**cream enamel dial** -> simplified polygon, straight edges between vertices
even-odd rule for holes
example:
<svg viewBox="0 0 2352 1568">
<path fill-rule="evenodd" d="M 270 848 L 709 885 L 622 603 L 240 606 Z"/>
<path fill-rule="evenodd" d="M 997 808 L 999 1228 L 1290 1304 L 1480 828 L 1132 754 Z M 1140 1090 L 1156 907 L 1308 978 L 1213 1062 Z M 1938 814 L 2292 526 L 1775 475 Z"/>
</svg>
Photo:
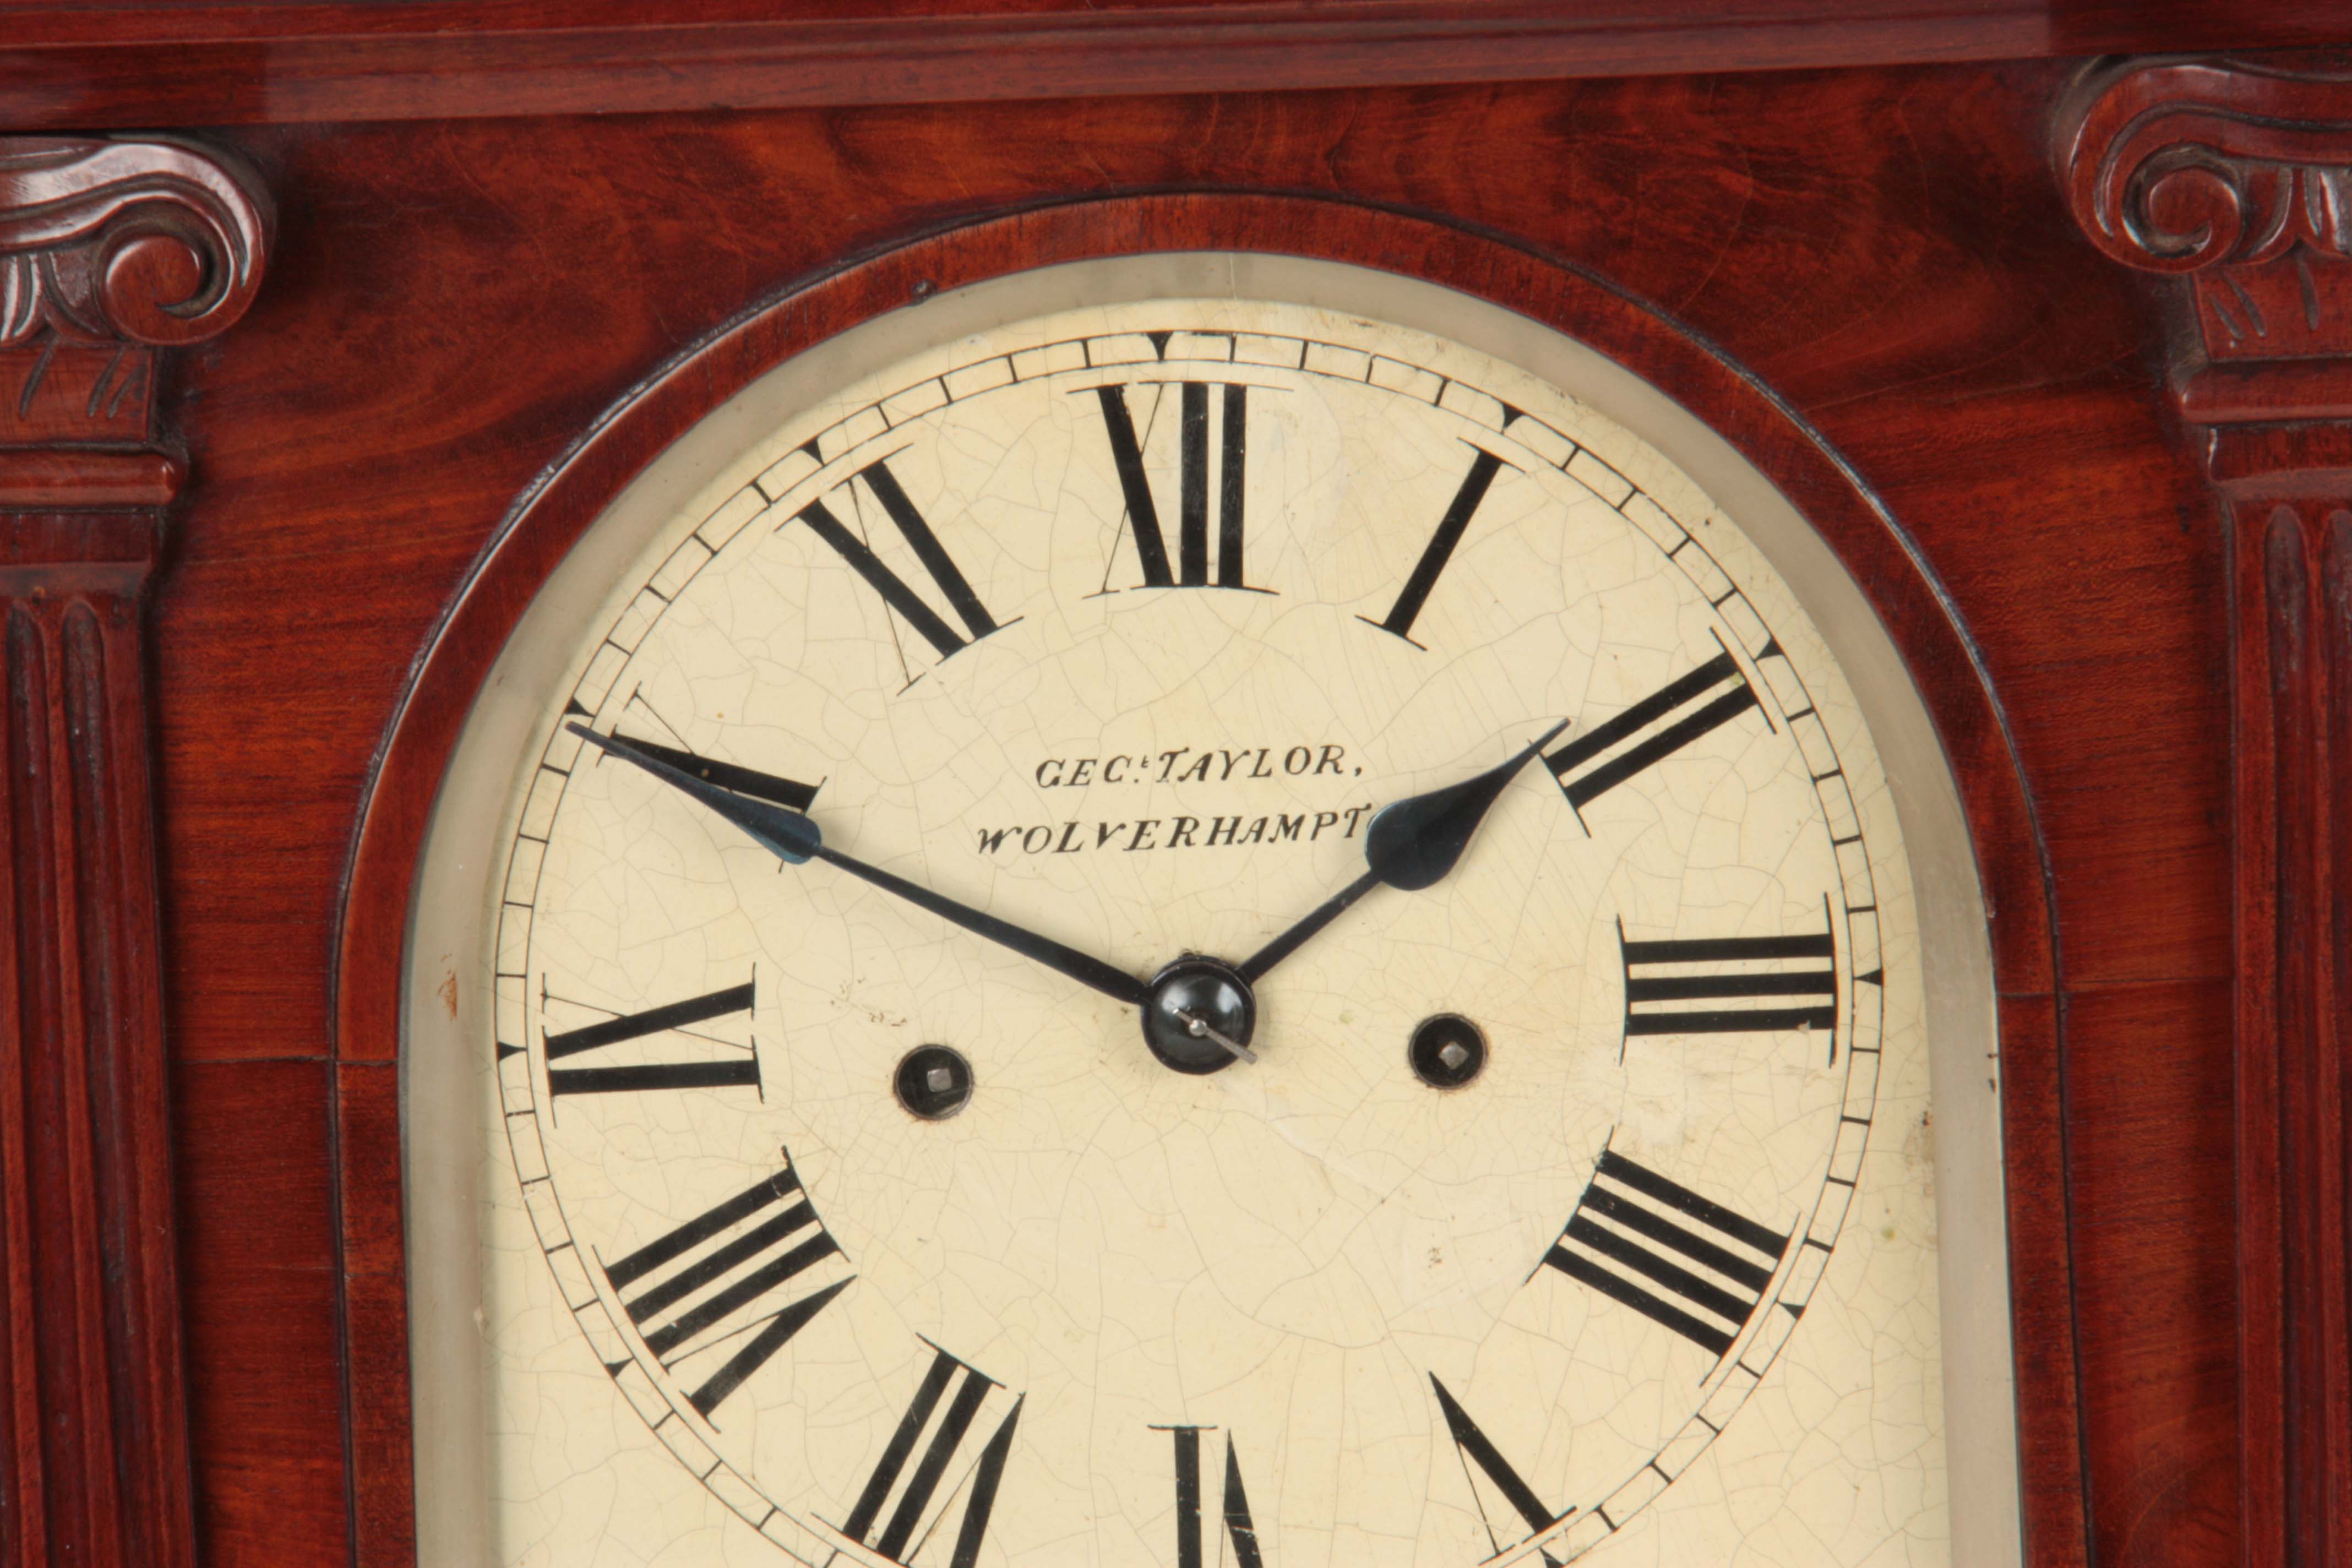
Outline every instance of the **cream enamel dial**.
<svg viewBox="0 0 2352 1568">
<path fill-rule="evenodd" d="M 1478 1563 L 1939 1563 L 1948 1560 L 1922 983 L 1906 857 L 1871 737 L 1823 639 L 1736 521 L 1648 444 L 1522 370 L 1429 334 L 1303 305 L 1177 298 L 1042 314 L 902 357 L 749 437 L 617 579 L 543 710 L 503 808 L 485 939 L 483 1267 L 490 1557 L 501 1563 L 1195 1568 L 1463 1568 Z"/>
</svg>

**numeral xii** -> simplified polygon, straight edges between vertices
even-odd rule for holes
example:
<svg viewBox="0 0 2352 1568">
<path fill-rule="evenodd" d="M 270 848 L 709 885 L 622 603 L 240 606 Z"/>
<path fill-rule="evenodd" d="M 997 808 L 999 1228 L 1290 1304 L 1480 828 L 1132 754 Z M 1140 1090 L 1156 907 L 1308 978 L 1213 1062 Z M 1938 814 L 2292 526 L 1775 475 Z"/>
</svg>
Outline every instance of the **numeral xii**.
<svg viewBox="0 0 2352 1568">
<path fill-rule="evenodd" d="M 1124 385 L 1095 387 L 1146 586 L 1211 586 L 1209 535 L 1211 384 L 1187 381 L 1175 384 L 1180 402 L 1178 557 L 1172 574 L 1159 508 L 1145 468 L 1142 439 L 1139 437 Z M 1241 588 L 1244 584 L 1244 503 L 1248 385 L 1221 383 L 1217 476 L 1216 587 Z M 1163 397 L 1168 384 L 1154 384 Z"/>
</svg>

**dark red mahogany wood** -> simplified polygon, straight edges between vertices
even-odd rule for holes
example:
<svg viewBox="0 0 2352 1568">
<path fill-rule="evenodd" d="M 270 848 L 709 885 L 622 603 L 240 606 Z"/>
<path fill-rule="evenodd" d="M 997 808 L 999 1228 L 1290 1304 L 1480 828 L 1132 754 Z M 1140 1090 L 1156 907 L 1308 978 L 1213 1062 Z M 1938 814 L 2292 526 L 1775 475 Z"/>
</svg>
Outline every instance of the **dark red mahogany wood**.
<svg viewBox="0 0 2352 1568">
<path fill-rule="evenodd" d="M 2231 1562 L 2240 1532 L 2236 1231 L 2231 1170 L 2230 595 L 2210 495 L 2164 389 L 2160 302 L 2144 277 L 2103 262 L 2049 174 L 2052 117 L 2074 71 L 2064 61 L 1184 96 L 1156 94 L 1149 53 L 1055 100 L 699 113 L 422 119 L 434 80 L 361 71 L 343 99 L 272 77 L 275 28 L 358 32 L 417 16 L 410 5 L 140 4 L 0 13 L 0 89 L 56 91 L 55 111 L 171 124 L 197 88 L 255 115 L 365 111 L 384 121 L 247 126 L 226 137 L 266 172 L 284 212 L 269 282 L 239 328 L 160 361 L 58 351 L 26 402 L 20 346 L 0 403 L 45 443 L 145 447 L 157 413 L 194 448 L 147 622 L 195 1522 L 203 1562 L 229 1568 L 397 1563 L 407 1518 L 401 1270 L 394 1061 L 333 1058 L 337 916 L 398 919 L 344 892 L 364 792 L 425 649 L 500 620 L 478 607 L 437 631 L 509 512 L 635 384 L 757 303 L 945 228 L 1087 198 L 1189 189 L 1320 195 L 1433 219 L 1635 296 L 1739 366 L 1899 521 L 1905 549 L 1860 578 L 1900 632 L 1964 781 L 2019 772 L 2038 836 L 1977 830 L 1995 897 L 2011 1188 L 2034 1207 L 2020 1223 L 2018 1347 L 2027 1386 L 2074 1400 L 2080 1445 L 2030 1432 L 2028 1492 L 2069 1522 L 2035 1531 L 2040 1562 L 2167 1568 Z M 91 45 L 94 76 L 12 74 L 8 27 L 27 14 L 142 46 Z M 512 96 L 460 108 L 625 108 L 620 73 L 545 74 L 515 49 Z M 2121 1 L 2050 10 L 2145 42 L 2200 41 L 2211 8 Z M 170 31 L 180 16 L 254 32 L 197 72 Z M 2347 449 L 2340 427 L 2312 422 L 2272 433 L 2299 461 Z M 591 19 L 589 0 L 517 0 L 485 16 Z M 681 87 L 720 105 L 739 83 L 715 67 Z M 1678 62 L 1788 63 L 1736 43 Z M 790 21 L 801 1 L 708 0 Z M 598 437 L 574 460 L 641 465 Z M 2283 9 L 2235 5 L 2221 19 L 2268 25 Z"/>
<path fill-rule="evenodd" d="M 2352 1562 L 2352 1143 L 2347 1139 L 2352 1036 L 2352 217 L 2344 202 L 2352 170 L 2352 75 L 2336 62 L 2175 62 L 2108 70 L 2086 81 L 2068 120 L 2064 173 L 2079 220 L 2100 247 L 2125 264 L 2184 279 L 2190 325 L 2173 344 L 2173 393 L 2185 417 L 2200 426 L 2227 531 L 2231 585 L 2237 986 L 2237 1180 L 2243 1564 L 2248 1568 L 2347 1568 Z"/>
<path fill-rule="evenodd" d="M 1652 0 L 1564 5 L 1540 0 L 709 0 L 653 6 L 607 0 L 420 0 L 248 5 L 124 0 L 115 4 L 0 4 L 0 126 L 26 128 L 315 121 L 1047 99 L 1139 92 L 1268 90 L 2079 56 L 2140 50 L 2252 48 L 2335 44 L 2347 29 L 2336 0 Z"/>
<path fill-rule="evenodd" d="M 390 1063 L 398 1052 L 404 933 L 426 814 L 465 717 L 521 610 L 570 546 L 653 456 L 762 371 L 848 327 L 942 290 L 1062 260 L 1170 249 L 1255 249 L 1372 266 L 1428 279 L 1506 305 L 1592 345 L 1664 387 L 1736 444 L 1805 511 L 1871 594 L 1912 668 L 1942 672 L 1925 693 L 1957 767 L 1996 925 L 1998 981 L 2007 992 L 2047 993 L 2053 967 L 2043 848 L 2014 754 L 1975 658 L 1905 535 L 1811 433 L 1735 365 L 1624 295 L 1519 248 L 1454 227 L 1351 204 L 1270 196 L 1198 195 L 1132 197 L 1056 206 L 950 231 L 882 254 L 776 300 L 704 343 L 632 393 L 528 496 L 461 595 L 409 688 L 367 798 L 340 930 L 336 1049 L 345 1063 Z M 2028 1552 L 2036 1568 L 2085 1562 L 2069 1251 L 2064 1186 L 2054 1031 L 2026 1021 L 2007 1038 L 2005 1113 Z M 409 1461 L 404 1445 L 385 1443 L 358 1457 L 359 1512 L 384 1535 L 363 1563 L 403 1561 Z M 394 1329 L 398 1302 L 383 1273 L 395 1268 L 396 1191 L 375 1171 L 355 1199 L 369 1215 L 368 1267 L 347 1276 L 353 1298 L 371 1300 L 370 1334 Z M 373 1433 L 402 1432 L 408 1392 L 389 1356 L 352 1393 L 355 1424 Z"/>
<path fill-rule="evenodd" d="M 149 142 L 0 140 L 0 855 L 9 869 L 0 894 L 0 1564 L 7 1568 L 190 1568 L 194 1560 L 177 1287 L 142 613 L 167 504 L 178 490 L 184 465 L 154 443 L 152 382 L 161 349 L 217 333 L 241 315 L 260 279 L 268 210 L 233 168 L 186 147 Z"/>
</svg>

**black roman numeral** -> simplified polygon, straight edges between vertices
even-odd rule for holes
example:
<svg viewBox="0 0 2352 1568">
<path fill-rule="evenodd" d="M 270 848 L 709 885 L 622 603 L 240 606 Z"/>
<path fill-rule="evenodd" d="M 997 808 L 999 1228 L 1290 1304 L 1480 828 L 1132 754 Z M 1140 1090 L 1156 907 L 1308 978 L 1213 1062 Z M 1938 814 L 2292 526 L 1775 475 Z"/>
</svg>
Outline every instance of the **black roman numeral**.
<svg viewBox="0 0 2352 1568">
<path fill-rule="evenodd" d="M 804 813 L 810 808 L 819 786 L 634 737 L 614 732 L 610 736 L 614 742 L 732 792 Z"/>
<path fill-rule="evenodd" d="M 1178 1568 L 1202 1568 L 1204 1562 L 1202 1533 L 1202 1494 L 1200 1447 L 1201 1432 L 1214 1428 L 1180 1426 L 1151 1428 L 1173 1433 Z M 1242 1480 L 1234 1447 L 1229 1434 L 1226 1440 L 1222 1506 L 1224 1531 L 1233 1544 L 1235 1568 L 1263 1568 L 1262 1552 Z"/>
<path fill-rule="evenodd" d="M 1727 650 L 1544 757 L 1576 809 L 1758 705 L 1756 696 Z"/>
<path fill-rule="evenodd" d="M 1806 1029 L 1828 1035 L 1830 1065 L 1835 1063 L 1836 988 L 1833 932 L 1771 937 L 1649 941 L 1627 941 L 1619 928 L 1625 985 L 1625 1037 Z"/>
<path fill-rule="evenodd" d="M 1752 1317 L 1791 1238 L 1699 1195 L 1613 1151 L 1603 1150 L 1595 1177 L 1543 1262 L 1722 1357 Z"/>
<path fill-rule="evenodd" d="M 843 1535 L 905 1564 L 942 1521 L 935 1519 L 926 1527 L 924 1518 L 991 1392 L 1001 1385 L 934 1344 L 935 1358 L 842 1529 Z M 977 1561 L 1024 1402 L 1017 1397 L 973 1465 L 949 1568 L 971 1568 Z M 908 1478 L 908 1465 L 927 1428 L 932 1436 Z M 877 1537 L 868 1540 L 894 1492 L 898 1497 Z M 941 1506 L 951 1504 L 959 1487 L 950 1486 Z M 957 1386 L 942 1415 L 939 1412 L 951 1384 Z"/>
<path fill-rule="evenodd" d="M 1180 396 L 1179 468 L 1179 554 L 1172 575 L 1159 510 L 1144 466 L 1142 449 L 1122 385 L 1104 385 L 1096 389 L 1146 586 L 1210 586 L 1210 383 L 1176 382 Z M 1215 587 L 1244 588 L 1247 384 L 1217 384 L 1222 395 L 1216 480 L 1217 528 Z"/>
<path fill-rule="evenodd" d="M 884 462 L 878 460 L 857 472 L 853 480 L 863 479 L 970 634 L 968 637 L 958 634 L 925 600 L 887 565 L 819 500 L 810 501 L 796 514 L 945 658 L 998 628 L 998 624 L 982 604 L 963 574 Z"/>
<path fill-rule="evenodd" d="M 1473 1480 L 1471 1490 L 1495 1551 L 1499 1553 L 1507 1545 L 1546 1531 L 1568 1516 L 1548 1508 L 1433 1373 L 1430 1378 L 1449 1432 L 1467 1471 L 1474 1463 L 1510 1508 L 1528 1522 L 1528 1535 L 1498 1536 L 1481 1490 Z"/>
<path fill-rule="evenodd" d="M 729 1343 L 732 1351 L 689 1396 L 705 1418 L 852 1282 L 846 1278 L 794 1300 L 777 1300 L 787 1282 L 841 1250 L 819 1221 L 790 1163 L 754 1185 L 604 1268 L 608 1279 L 652 1354 L 667 1367 Z"/>
<path fill-rule="evenodd" d="M 557 1068 L 551 1064 L 576 1055 L 737 1013 L 749 1014 L 753 1006 L 755 981 L 581 1027 L 543 1035 L 551 1095 L 736 1087 L 761 1088 L 756 1052 L 750 1047 L 725 1047 L 734 1054 L 719 1059 L 656 1061 L 590 1068 Z"/>
<path fill-rule="evenodd" d="M 1410 630 L 1500 468 L 1505 466 L 1500 458 L 1482 449 L 1475 448 L 1476 456 L 1389 614 L 1380 622 L 1366 621 L 1411 642 Z"/>
</svg>

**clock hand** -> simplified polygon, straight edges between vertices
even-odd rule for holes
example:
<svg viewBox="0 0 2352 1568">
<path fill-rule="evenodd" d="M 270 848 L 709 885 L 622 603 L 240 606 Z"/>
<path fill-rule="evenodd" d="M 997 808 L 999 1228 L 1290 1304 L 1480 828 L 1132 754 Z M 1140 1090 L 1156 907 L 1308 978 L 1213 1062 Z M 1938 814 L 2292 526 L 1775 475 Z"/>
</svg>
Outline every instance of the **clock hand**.
<svg viewBox="0 0 2352 1568">
<path fill-rule="evenodd" d="M 1284 931 L 1238 966 L 1238 973 L 1252 984 L 1373 888 L 1384 883 L 1405 890 L 1423 889 L 1444 879 L 1457 862 L 1488 809 L 1526 763 L 1569 725 L 1563 720 L 1506 762 L 1466 780 L 1390 804 L 1373 818 L 1366 836 L 1367 871 Z"/>
<path fill-rule="evenodd" d="M 1128 1005 L 1140 1005 L 1148 994 L 1142 982 L 1102 961 L 900 878 L 825 845 L 818 825 L 800 812 L 731 793 L 636 749 L 636 742 L 604 736 L 575 721 L 567 728 L 600 749 L 644 769 L 721 816 L 782 860 L 796 865 L 816 858 L 924 909 L 958 926 L 1006 947 Z"/>
</svg>

